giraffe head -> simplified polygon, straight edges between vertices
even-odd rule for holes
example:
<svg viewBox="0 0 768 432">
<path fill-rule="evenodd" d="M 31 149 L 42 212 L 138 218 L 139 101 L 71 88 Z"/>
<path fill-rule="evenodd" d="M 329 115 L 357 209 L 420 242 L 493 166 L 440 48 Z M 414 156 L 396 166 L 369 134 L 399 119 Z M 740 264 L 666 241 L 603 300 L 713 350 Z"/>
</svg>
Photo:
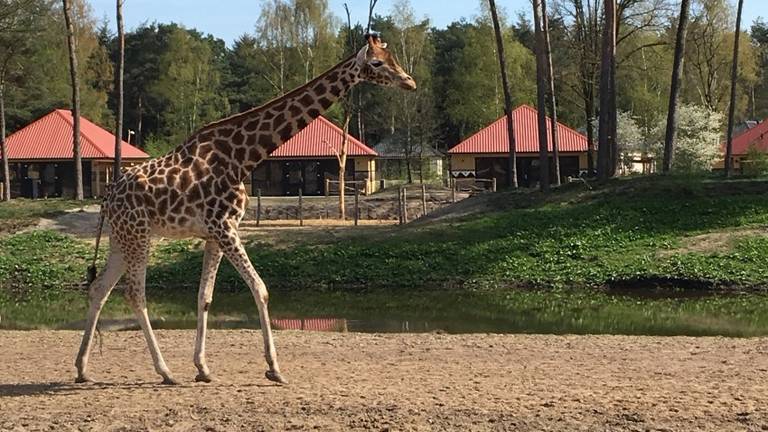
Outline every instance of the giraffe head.
<svg viewBox="0 0 768 432">
<path fill-rule="evenodd" d="M 363 80 L 384 86 L 397 87 L 412 91 L 416 90 L 416 84 L 414 79 L 406 73 L 397 61 L 393 53 L 387 49 L 387 44 L 382 42 L 379 35 L 375 33 L 366 34 L 367 43 L 358 53 L 357 61 L 358 65 L 361 69 L 360 75 Z"/>
</svg>

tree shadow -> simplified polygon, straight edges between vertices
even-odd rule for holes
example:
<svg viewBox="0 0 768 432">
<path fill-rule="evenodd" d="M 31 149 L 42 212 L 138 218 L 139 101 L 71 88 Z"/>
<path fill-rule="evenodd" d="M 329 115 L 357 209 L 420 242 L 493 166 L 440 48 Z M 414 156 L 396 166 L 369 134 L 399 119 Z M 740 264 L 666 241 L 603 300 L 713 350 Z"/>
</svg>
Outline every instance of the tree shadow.
<svg viewBox="0 0 768 432">
<path fill-rule="evenodd" d="M 245 384 L 227 383 L 213 383 L 209 384 L 195 383 L 182 384 L 170 386 L 155 382 L 117 383 L 97 382 L 93 383 L 79 384 L 72 382 L 43 382 L 41 383 L 0 384 L 0 399 L 31 396 L 56 395 L 73 395 L 79 393 L 91 391 L 110 390 L 150 390 L 154 391 L 163 390 L 172 391 L 182 389 L 205 388 L 213 387 L 220 388 L 234 387 L 241 388 L 281 387 L 277 383 L 249 383 Z"/>
</svg>

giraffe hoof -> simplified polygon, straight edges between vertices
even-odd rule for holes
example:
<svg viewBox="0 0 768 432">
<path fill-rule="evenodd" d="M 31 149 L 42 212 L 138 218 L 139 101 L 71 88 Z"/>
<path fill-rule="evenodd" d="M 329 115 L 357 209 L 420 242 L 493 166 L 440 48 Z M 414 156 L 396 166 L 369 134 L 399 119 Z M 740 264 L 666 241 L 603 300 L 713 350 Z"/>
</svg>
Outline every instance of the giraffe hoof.
<svg viewBox="0 0 768 432">
<path fill-rule="evenodd" d="M 207 374 L 199 373 L 195 378 L 195 382 L 210 383 L 217 381 L 217 379 L 211 374 Z"/>
<path fill-rule="evenodd" d="M 283 378 L 279 372 L 271 371 L 273 370 L 269 370 L 265 372 L 265 377 L 269 380 L 280 384 L 287 385 L 288 381 Z"/>
<path fill-rule="evenodd" d="M 171 386 L 179 385 L 179 382 L 173 378 L 171 377 L 164 377 L 163 381 L 161 383 L 162 385 L 166 385 Z"/>
<path fill-rule="evenodd" d="M 93 384 L 94 382 L 91 378 L 86 375 L 78 375 L 76 379 L 75 378 L 75 383 L 80 384 Z"/>
</svg>

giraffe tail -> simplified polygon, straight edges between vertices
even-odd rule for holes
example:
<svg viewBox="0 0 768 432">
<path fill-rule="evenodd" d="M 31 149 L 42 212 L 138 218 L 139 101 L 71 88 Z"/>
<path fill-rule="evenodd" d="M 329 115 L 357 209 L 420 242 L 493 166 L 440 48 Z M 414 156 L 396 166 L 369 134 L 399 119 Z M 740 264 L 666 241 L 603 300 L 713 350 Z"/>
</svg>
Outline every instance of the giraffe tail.
<svg viewBox="0 0 768 432">
<path fill-rule="evenodd" d="M 91 265 L 87 268 L 87 285 L 89 286 L 95 281 L 97 274 L 97 263 L 99 252 L 100 242 L 102 235 L 103 226 L 104 222 L 104 211 L 105 207 L 103 202 L 100 209 L 95 248 L 94 254 Z"/>
</svg>

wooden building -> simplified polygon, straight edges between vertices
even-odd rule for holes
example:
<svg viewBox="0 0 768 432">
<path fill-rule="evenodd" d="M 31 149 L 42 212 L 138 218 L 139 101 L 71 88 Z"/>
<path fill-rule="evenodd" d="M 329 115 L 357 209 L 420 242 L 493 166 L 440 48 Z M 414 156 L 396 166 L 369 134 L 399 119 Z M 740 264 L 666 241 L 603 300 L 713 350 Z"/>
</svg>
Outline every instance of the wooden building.
<svg viewBox="0 0 768 432">
<path fill-rule="evenodd" d="M 55 197 L 75 197 L 75 165 L 73 159 L 73 117 L 70 111 L 57 109 L 10 135 L 6 140 L 10 169 L 12 197 L 38 198 Z M 100 197 L 105 191 L 105 185 L 111 181 L 114 159 L 115 138 L 113 134 L 81 116 L 81 133 L 80 140 L 82 164 L 84 197 Z M 122 166 L 130 166 L 149 159 L 149 155 L 128 143 L 122 142 Z"/>
<path fill-rule="evenodd" d="M 499 119 L 449 150 L 451 176 L 459 183 L 466 182 L 471 183 L 478 179 L 496 179 L 499 186 L 507 186 L 507 175 L 509 156 L 509 141 L 506 115 Z M 517 154 L 516 167 L 519 187 L 534 187 L 538 184 L 540 176 L 539 163 L 539 139 L 536 109 L 527 105 L 522 105 L 513 111 Z M 587 170 L 587 158 L 588 144 L 585 136 L 558 122 L 559 154 L 561 177 L 577 177 Z M 554 179 L 552 159 L 552 141 L 549 133 L 550 121 L 547 117 L 548 137 L 548 147 L 550 154 L 550 178 Z"/>
<path fill-rule="evenodd" d="M 253 195 L 259 189 L 264 196 L 297 196 L 300 188 L 304 196 L 325 195 L 326 179 L 337 181 L 339 177 L 339 163 L 336 155 L 341 149 L 344 131 L 322 116 L 312 122 L 307 127 L 277 149 L 264 162 L 260 163 L 252 173 L 250 189 Z M 348 153 L 345 176 L 348 181 L 356 180 L 364 182 L 365 187 L 360 191 L 368 195 L 378 189 L 376 178 L 376 153 L 350 134 L 348 142 Z"/>
<path fill-rule="evenodd" d="M 758 151 L 768 154 L 768 121 L 765 120 L 761 122 L 745 122 L 734 132 L 732 152 L 733 170 L 738 173 L 742 172 L 745 165 L 749 163 L 747 157 L 751 147 L 753 147 Z M 714 170 L 724 170 L 724 165 L 726 148 L 726 144 L 724 141 L 721 145 L 722 157 L 715 163 Z"/>
</svg>

